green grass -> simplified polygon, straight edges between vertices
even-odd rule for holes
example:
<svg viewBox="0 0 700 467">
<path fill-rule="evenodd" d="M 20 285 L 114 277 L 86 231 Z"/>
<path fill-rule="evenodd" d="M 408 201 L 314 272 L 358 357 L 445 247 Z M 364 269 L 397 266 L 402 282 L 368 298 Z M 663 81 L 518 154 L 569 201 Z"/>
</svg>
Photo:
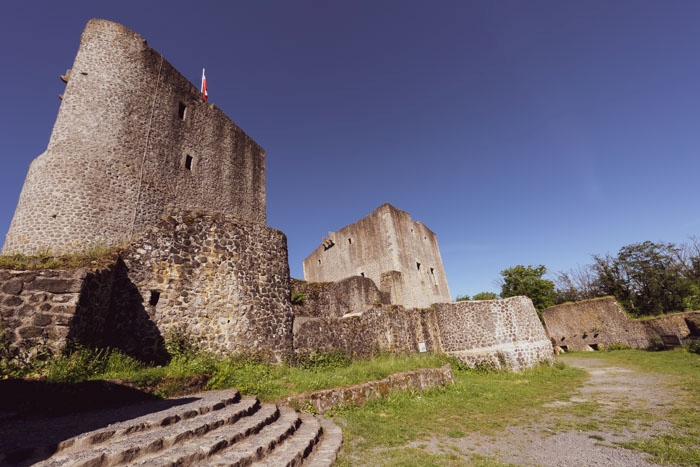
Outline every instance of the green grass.
<svg viewBox="0 0 700 467">
<path fill-rule="evenodd" d="M 208 389 L 236 387 L 243 393 L 258 395 L 262 401 L 275 401 L 292 394 L 349 385 L 382 378 L 394 373 L 452 363 L 455 371 L 455 384 L 426 391 L 398 391 L 383 399 L 371 401 L 361 408 L 339 407 L 330 413 L 343 430 L 345 441 L 338 465 L 468 465 L 491 466 L 501 465 L 496 458 L 461 451 L 453 441 L 476 433 L 486 436 L 498 436 L 509 426 L 534 427 L 548 419 L 546 435 L 559 431 L 578 430 L 591 433 L 589 437 L 603 442 L 606 432 L 632 431 L 651 426 L 658 416 L 643 406 L 619 404 L 613 408 L 595 401 L 571 401 L 587 377 L 586 372 L 566 365 L 566 355 L 554 366 L 541 366 L 518 373 L 495 371 L 487 367 L 469 370 L 443 355 L 423 354 L 401 355 L 382 355 L 372 360 L 350 361 L 341 354 L 332 352 L 305 356 L 292 365 L 266 363 L 252 356 L 237 356 L 221 360 L 187 347 L 171 347 L 174 356 L 167 366 L 150 367 L 118 352 L 79 350 L 70 355 L 49 360 L 35 373 L 50 381 L 71 382 L 99 379 L 120 379 L 138 387 L 157 387 L 160 396 L 178 393 L 178 380 L 200 374 L 209 375 Z M 649 352 L 634 350 L 619 350 L 610 352 L 576 353 L 575 358 L 602 358 L 612 365 L 630 366 L 644 373 L 661 375 L 681 396 L 667 406 L 664 418 L 673 428 L 662 434 L 619 444 L 624 447 L 650 453 L 653 461 L 661 464 L 700 465 L 700 413 L 700 356 L 684 351 Z M 425 446 L 438 440 L 436 452 L 429 452 Z"/>
<path fill-rule="evenodd" d="M 411 442 L 440 437 L 466 436 L 474 432 L 496 436 L 509 425 L 527 422 L 529 414 L 545 403 L 566 398 L 571 392 L 561 388 L 574 388 L 585 379 L 585 371 L 561 365 L 551 366 L 542 366 L 519 373 L 473 371 L 463 370 L 455 372 L 455 386 L 434 389 L 423 392 L 407 391 L 393 394 L 388 398 L 372 401 L 361 408 L 336 410 L 334 417 L 343 430 L 345 442 L 339 465 L 415 465 L 402 462 L 402 449 L 397 449 Z M 442 461 L 438 465 L 461 465 L 456 463 Z M 485 458 L 478 461 L 493 465 L 491 460 Z M 474 465 L 478 459 L 472 459 L 468 465 Z"/>
<path fill-rule="evenodd" d="M 383 378 L 395 373 L 423 368 L 432 368 L 444 365 L 451 361 L 447 356 L 434 354 L 413 354 L 407 355 L 385 354 L 370 360 L 351 361 L 339 352 L 330 352 L 308 355 L 298 360 L 295 365 L 269 363 L 253 356 L 240 355 L 224 359 L 220 359 L 189 347 L 169 346 L 174 355 L 167 365 L 159 366 L 146 365 L 118 351 L 78 349 L 67 355 L 52 358 L 33 368 L 25 368 L 12 373 L 7 372 L 0 377 L 39 377 L 51 382 L 66 383 L 105 379 L 121 380 L 133 386 L 149 389 L 161 385 L 166 379 L 170 383 L 167 388 L 159 388 L 158 394 L 165 397 L 180 392 L 173 380 L 183 380 L 196 375 L 206 375 L 209 379 L 206 389 L 222 389 L 235 387 L 243 394 L 257 395 L 263 402 L 274 401 L 293 394 L 351 385 Z"/>
</svg>

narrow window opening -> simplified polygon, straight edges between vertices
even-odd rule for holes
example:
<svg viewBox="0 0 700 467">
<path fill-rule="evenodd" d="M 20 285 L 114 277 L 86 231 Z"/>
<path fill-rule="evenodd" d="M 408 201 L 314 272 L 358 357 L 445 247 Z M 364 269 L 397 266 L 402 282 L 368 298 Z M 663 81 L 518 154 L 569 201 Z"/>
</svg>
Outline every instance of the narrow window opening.
<svg viewBox="0 0 700 467">
<path fill-rule="evenodd" d="M 150 294 L 149 305 L 152 306 L 156 306 L 159 300 L 160 296 L 160 292 L 156 291 L 157 290 L 152 290 Z"/>
<path fill-rule="evenodd" d="M 178 115 L 181 120 L 183 120 L 185 119 L 186 111 L 186 107 L 184 103 L 180 102 L 178 106 Z"/>
<path fill-rule="evenodd" d="M 351 244 L 352 244 L 352 238 L 348 238 L 348 243 Z"/>
<path fill-rule="evenodd" d="M 186 155 L 185 164 L 185 168 L 188 170 L 192 170 L 193 157 L 189 155 Z"/>
<path fill-rule="evenodd" d="M 421 263 L 417 262 L 416 261 L 417 270 L 419 270 L 420 272 Z"/>
<path fill-rule="evenodd" d="M 321 265 L 322 263 L 321 259 L 318 259 L 318 264 Z"/>
<path fill-rule="evenodd" d="M 434 275 L 434 269 L 432 266 L 430 269 L 430 274 L 433 275 Z"/>
<path fill-rule="evenodd" d="M 365 273 L 364 272 L 360 272 L 360 276 L 365 277 Z"/>
</svg>

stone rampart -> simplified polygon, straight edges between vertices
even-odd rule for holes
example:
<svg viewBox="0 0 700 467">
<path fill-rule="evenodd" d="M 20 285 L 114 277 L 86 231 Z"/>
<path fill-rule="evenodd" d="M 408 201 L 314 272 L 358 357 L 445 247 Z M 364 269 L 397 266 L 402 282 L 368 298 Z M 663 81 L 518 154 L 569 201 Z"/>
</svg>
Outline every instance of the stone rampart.
<svg viewBox="0 0 700 467">
<path fill-rule="evenodd" d="M 292 309 L 290 301 L 289 271 L 286 238 L 283 233 L 262 224 L 230 218 L 220 215 L 197 215 L 190 213 L 177 213 L 167 216 L 157 225 L 147 230 L 141 238 L 131 244 L 124 259 L 129 275 L 153 321 L 164 334 L 178 332 L 200 341 L 202 348 L 217 353 L 248 352 L 270 352 L 279 359 L 292 352 Z"/>
<path fill-rule="evenodd" d="M 555 350 L 595 350 L 602 349 L 618 344 L 629 346 L 633 348 L 646 348 L 662 334 L 673 334 L 684 339 L 692 334 L 688 322 L 700 316 L 700 312 L 690 312 L 674 314 L 651 319 L 637 320 L 630 318 L 613 296 L 559 305 L 545 309 L 542 313 L 547 333 Z"/>
<path fill-rule="evenodd" d="M 117 245 L 155 224 L 163 214 L 174 209 L 209 209 L 254 222 L 265 223 L 265 152 L 218 108 L 203 101 L 200 92 L 139 35 L 116 23 L 93 19 L 86 25 L 46 151 L 32 162 L 3 248 L 2 254 L 79 251 L 96 244 Z"/>
<path fill-rule="evenodd" d="M 366 302 L 361 308 L 349 309 L 341 316 L 319 313 L 313 305 L 315 298 L 308 304 L 295 305 L 294 336 L 295 352 L 302 353 L 336 349 L 340 349 L 350 356 L 368 356 L 380 351 L 401 352 L 417 352 L 422 343 L 426 351 L 447 353 L 455 356 L 470 365 L 486 364 L 518 370 L 552 360 L 552 347 L 537 316 L 531 301 L 524 296 L 502 300 L 448 303 L 438 304 L 426 309 L 408 309 L 395 305 L 378 305 Z M 315 290 L 315 296 L 323 296 L 325 305 L 343 296 L 338 291 L 346 289 L 347 285 L 339 287 L 337 283 L 309 283 L 299 290 Z M 368 293 L 367 299 L 376 295 Z"/>
<path fill-rule="evenodd" d="M 286 252 L 286 237 L 280 232 L 260 224 L 214 215 L 178 213 L 167 216 L 125 249 L 117 262 L 105 270 L 39 271 L 0 271 L 0 314 L 8 346 L 27 349 L 43 343 L 55 350 L 62 350 L 68 344 L 116 348 L 145 361 L 161 361 L 165 356 L 163 348 L 164 337 L 181 336 L 194 339 L 202 349 L 216 353 L 255 352 L 279 360 L 292 352 L 292 311 L 289 295 L 289 273 Z"/>
<path fill-rule="evenodd" d="M 551 362 L 553 358 L 551 345 L 539 320 L 531 300 L 526 297 L 514 297 L 501 300 L 469 301 L 435 304 L 436 319 L 440 327 L 440 339 L 442 351 L 455 356 L 470 365 L 486 364 L 518 370 L 534 366 L 543 362 Z"/>
</svg>

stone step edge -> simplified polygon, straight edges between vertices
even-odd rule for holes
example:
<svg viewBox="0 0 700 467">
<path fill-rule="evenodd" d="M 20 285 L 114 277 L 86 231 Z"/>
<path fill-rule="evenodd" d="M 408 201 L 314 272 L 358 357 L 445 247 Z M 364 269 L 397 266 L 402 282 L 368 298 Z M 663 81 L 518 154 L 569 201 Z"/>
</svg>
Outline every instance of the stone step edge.
<svg viewBox="0 0 700 467">
<path fill-rule="evenodd" d="M 247 397 L 237 404 L 231 404 L 220 410 L 207 412 L 206 414 L 146 432 L 138 432 L 97 445 L 89 446 L 84 450 L 70 450 L 55 454 L 47 461 L 39 463 L 38 466 L 73 465 L 119 465 L 148 454 L 162 452 L 172 447 L 185 443 L 194 438 L 201 437 L 222 427 L 233 425 L 240 420 L 254 415 L 260 409 L 260 404 L 257 398 Z"/>
<path fill-rule="evenodd" d="M 287 405 L 301 412 L 310 412 L 319 415 L 323 415 L 333 408 L 343 406 L 361 406 L 369 400 L 385 397 L 394 391 L 411 389 L 424 390 L 455 383 L 451 365 L 447 364 L 439 368 L 427 368 L 394 374 L 382 379 L 340 388 L 334 388 L 307 393 L 295 394 L 276 403 L 283 405 Z"/>
<path fill-rule="evenodd" d="M 273 423 L 269 424 L 256 433 L 240 443 L 230 444 L 201 463 L 196 465 L 211 466 L 227 465 L 234 466 L 246 466 L 259 461 L 269 454 L 297 430 L 302 422 L 298 413 L 289 407 L 279 407 L 279 418 Z"/>
<path fill-rule="evenodd" d="M 257 467 L 294 467 L 302 465 L 303 460 L 308 457 L 315 447 L 323 433 L 323 429 L 319 419 L 309 414 L 299 414 L 300 421 L 300 425 L 293 434 L 283 441 L 281 445 L 276 447 L 274 451 L 260 461 L 253 464 Z"/>
<path fill-rule="evenodd" d="M 185 420 L 214 411 L 219 410 L 227 406 L 241 401 L 241 394 L 236 388 L 226 390 L 205 392 L 194 395 L 170 399 L 174 401 L 200 396 L 200 400 L 141 416 L 136 418 L 115 423 L 103 428 L 80 434 L 58 443 L 55 454 L 70 449 L 78 449 L 99 444 L 136 433 L 148 431 Z"/>
<path fill-rule="evenodd" d="M 306 467 L 330 467 L 335 461 L 343 443 L 343 436 L 341 428 L 328 419 L 320 419 L 322 434 L 309 456 L 304 459 L 302 465 Z"/>
<path fill-rule="evenodd" d="M 201 436 L 189 439 L 187 442 L 171 446 L 159 452 L 143 453 L 137 458 L 131 459 L 128 465 L 139 466 L 186 465 L 199 465 L 208 458 L 229 447 L 237 445 L 256 435 L 266 427 L 277 422 L 280 417 L 280 412 L 278 406 L 271 404 L 263 404 L 257 412 L 250 417 L 244 418 L 233 424 L 220 427 Z"/>
</svg>

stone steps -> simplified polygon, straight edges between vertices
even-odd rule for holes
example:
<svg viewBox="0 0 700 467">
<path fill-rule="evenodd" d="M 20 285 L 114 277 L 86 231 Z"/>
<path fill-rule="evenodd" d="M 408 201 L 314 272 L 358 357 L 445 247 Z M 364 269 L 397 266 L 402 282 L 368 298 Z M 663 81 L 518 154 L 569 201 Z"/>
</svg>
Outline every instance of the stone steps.
<svg viewBox="0 0 700 467">
<path fill-rule="evenodd" d="M 255 397 L 241 397 L 236 390 L 205 392 L 191 397 L 193 401 L 75 436 L 60 443 L 52 456 L 35 464 L 48 467 L 71 466 L 89 467 L 127 465 L 144 466 L 224 466 L 258 465 L 263 466 L 289 466 L 310 465 L 314 467 L 330 465 L 334 460 L 343 439 L 340 430 L 328 420 L 320 420 L 308 414 L 299 414 L 289 407 L 278 407 L 273 404 L 261 404 Z"/>
</svg>

